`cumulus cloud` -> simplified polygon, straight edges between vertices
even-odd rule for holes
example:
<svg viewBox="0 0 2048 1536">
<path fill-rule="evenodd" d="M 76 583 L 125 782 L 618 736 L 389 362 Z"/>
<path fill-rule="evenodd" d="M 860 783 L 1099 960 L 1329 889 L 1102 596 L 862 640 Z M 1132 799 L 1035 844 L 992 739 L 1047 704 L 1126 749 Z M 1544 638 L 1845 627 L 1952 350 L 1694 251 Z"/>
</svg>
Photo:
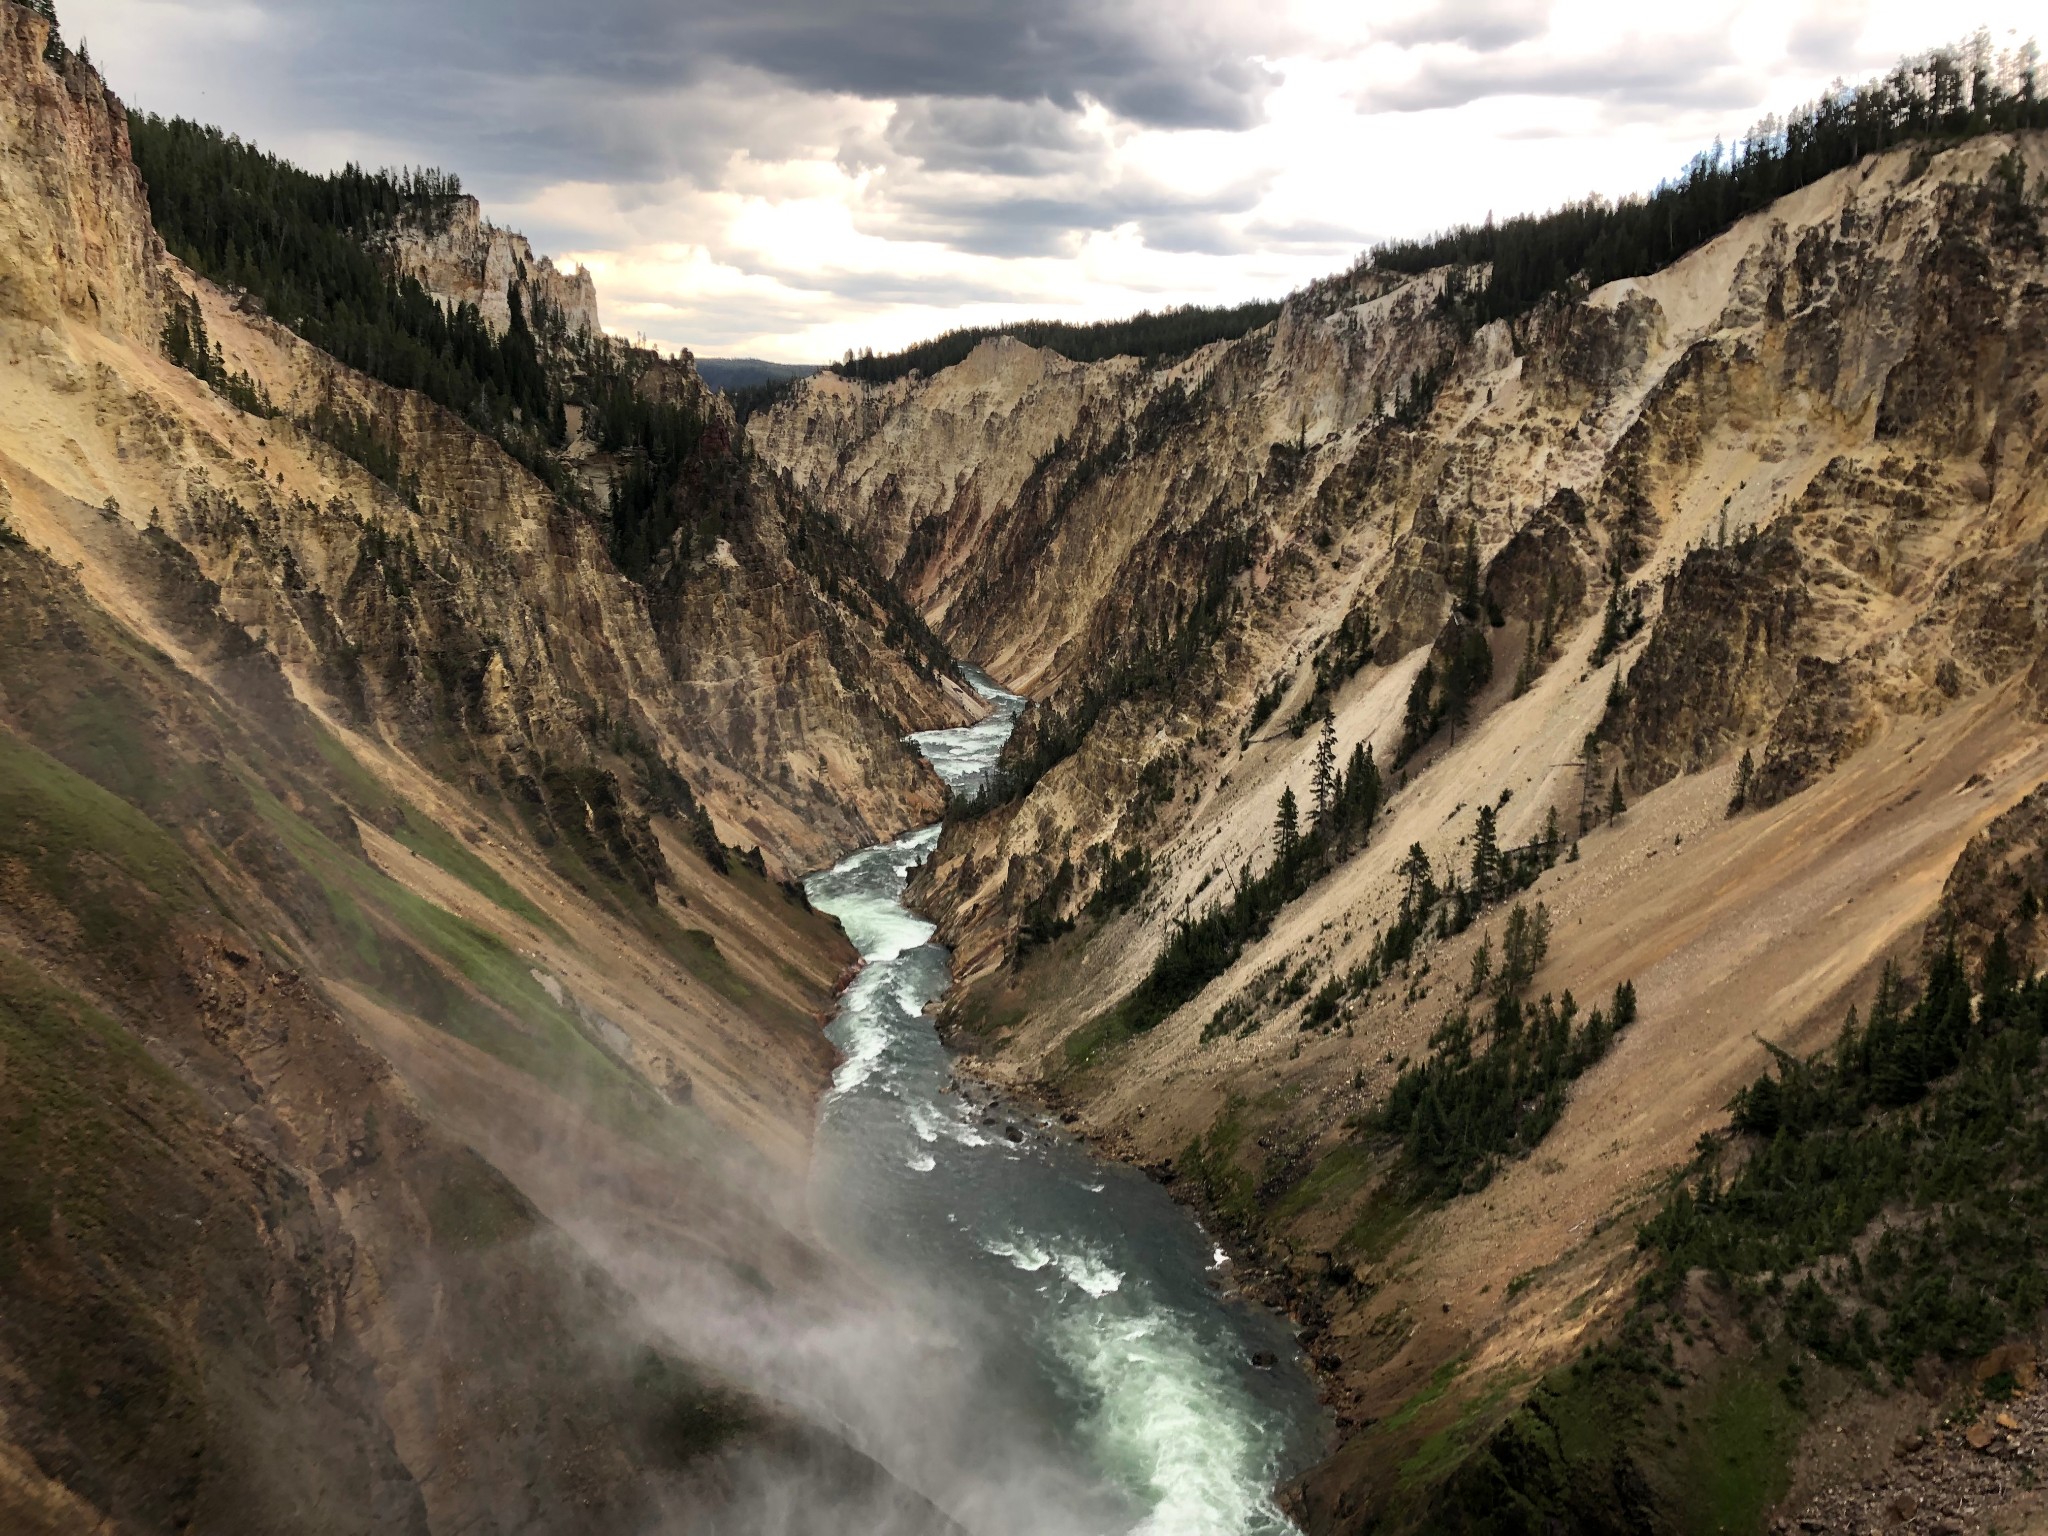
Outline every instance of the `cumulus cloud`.
<svg viewBox="0 0 2048 1536">
<path fill-rule="evenodd" d="M 1430 51 L 1407 78 L 1376 85 L 1365 94 L 1370 108 L 1406 112 L 1456 108 L 1487 97 L 1510 96 L 1565 97 L 1648 111 L 1739 106 L 1754 101 L 1757 82 L 1754 69 L 1739 57 L 1724 33 L 1710 32 L 1695 36 L 1645 37 L 1622 35 L 1600 51 L 1563 57 L 1536 50 L 1520 49 L 1498 52 Z"/>
<path fill-rule="evenodd" d="M 1673 13 L 1603 0 L 851 0 L 361 0 L 348 7 L 302 0 L 62 0 L 68 32 L 86 35 L 117 89 L 139 105 L 212 120 L 303 161 L 443 164 L 543 248 L 593 265 L 606 323 L 665 342 L 803 360 L 1029 312 L 1067 319 L 1104 318 L 1149 305 L 1269 297 L 1345 264 L 1369 240 L 1651 184 L 1719 135 L 1944 37 L 1912 0 L 1717 0 Z M 1981 0 L 1993 31 L 2029 23 L 2028 0 Z"/>
<path fill-rule="evenodd" d="M 1551 0 L 1439 0 L 1422 8 L 1372 21 L 1371 30 L 1375 40 L 1406 47 L 1434 43 L 1457 43 L 1478 51 L 1490 51 L 1537 38 L 1549 28 Z"/>
<path fill-rule="evenodd" d="M 1088 132 L 1083 117 L 1046 99 L 1020 103 L 991 98 L 915 97 L 899 104 L 884 135 L 890 149 L 932 171 L 967 171 L 1007 177 L 1036 177 L 1066 173 L 1082 167 L 1103 148 L 1099 137 Z"/>
</svg>

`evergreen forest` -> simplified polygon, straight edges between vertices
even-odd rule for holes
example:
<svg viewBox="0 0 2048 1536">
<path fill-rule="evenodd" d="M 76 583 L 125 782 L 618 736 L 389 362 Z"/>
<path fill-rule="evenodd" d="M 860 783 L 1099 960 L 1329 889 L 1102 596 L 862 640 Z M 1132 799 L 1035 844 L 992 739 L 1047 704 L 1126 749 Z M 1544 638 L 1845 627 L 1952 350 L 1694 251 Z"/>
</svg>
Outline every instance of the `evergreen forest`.
<svg viewBox="0 0 2048 1536">
<path fill-rule="evenodd" d="M 929 375 L 964 360 L 982 341 L 1005 335 L 1080 363 L 1127 355 L 1154 364 L 1175 361 L 1213 342 L 1236 339 L 1276 319 L 1283 307 L 1280 301 L 1251 301 L 1232 306 L 1175 305 L 1117 320 L 1082 324 L 1042 320 L 958 328 L 894 353 L 851 353 L 830 367 L 841 376 L 869 383 L 887 383 L 915 372 Z"/>
<path fill-rule="evenodd" d="M 444 305 L 380 253 L 379 242 L 404 222 L 443 219 L 462 189 L 456 176 L 434 170 L 309 172 L 214 127 L 147 114 L 130 115 L 133 156 L 147 183 L 153 218 L 169 249 L 198 273 L 256 298 L 271 315 L 345 364 L 392 387 L 419 392 L 489 434 L 568 502 L 607 515 L 613 556 L 629 574 L 644 574 L 681 528 L 689 527 L 698 550 L 717 538 L 741 488 L 731 433 L 691 403 L 638 387 L 654 356 L 608 337 L 570 333 L 561 316 L 527 303 L 514 285 L 509 327 L 495 335 L 474 305 Z M 585 433 L 625 464 L 603 509 L 586 505 L 587 494 L 556 456 L 567 442 L 567 406 L 582 407 Z M 219 387 L 191 306 L 178 305 L 186 341 L 167 335 L 166 346 Z M 363 461 L 382 478 L 402 484 L 401 468 L 375 455 Z M 360 434 L 320 432 L 350 453 Z"/>
<path fill-rule="evenodd" d="M 1361 264 L 1384 273 L 1418 274 L 1445 266 L 1488 267 L 1477 287 L 1447 290 L 1447 302 L 1473 326 L 1520 315 L 1548 296 L 1656 271 L 1772 202 L 1868 156 L 1909 142 L 1932 146 L 1984 134 L 2048 126 L 2039 67 L 2028 50 L 1999 57 L 1982 33 L 1968 42 L 1902 61 L 1885 77 L 1832 91 L 1780 118 L 1765 118 L 1730 150 L 1717 143 L 1652 192 L 1611 202 L 1598 196 L 1546 213 L 1462 226 L 1426 238 L 1381 244 Z"/>
</svg>

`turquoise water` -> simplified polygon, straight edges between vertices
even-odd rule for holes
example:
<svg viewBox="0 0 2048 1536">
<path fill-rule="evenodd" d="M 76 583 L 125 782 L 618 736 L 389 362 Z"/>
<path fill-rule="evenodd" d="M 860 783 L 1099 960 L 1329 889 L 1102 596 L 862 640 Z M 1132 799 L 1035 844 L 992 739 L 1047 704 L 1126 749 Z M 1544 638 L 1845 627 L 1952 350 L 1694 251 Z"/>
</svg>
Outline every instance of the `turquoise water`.
<svg viewBox="0 0 2048 1536">
<path fill-rule="evenodd" d="M 937 843 L 935 826 L 857 853 L 806 882 L 812 903 L 837 917 L 866 961 L 828 1031 L 844 1057 L 824 1109 L 810 1197 L 828 1239 L 896 1294 L 920 1298 L 945 1338 L 936 1369 L 966 1374 L 946 1381 L 940 1423 L 916 1424 L 917 1391 L 900 1412 L 924 1455 L 898 1457 L 898 1468 L 975 1536 L 1038 1532 L 1109 1536 L 1278 1536 L 1293 1529 L 1271 1500 L 1272 1487 L 1320 1448 L 1324 1422 L 1284 1321 L 1226 1298 L 1227 1262 L 1189 1215 L 1137 1172 L 1099 1163 L 1055 1129 L 961 1090 L 926 1012 L 950 983 L 949 957 L 902 899 L 907 879 Z M 980 725 L 911 737 L 954 788 L 971 788 L 993 763 L 1024 702 L 972 669 L 963 669 L 994 710 Z"/>
</svg>

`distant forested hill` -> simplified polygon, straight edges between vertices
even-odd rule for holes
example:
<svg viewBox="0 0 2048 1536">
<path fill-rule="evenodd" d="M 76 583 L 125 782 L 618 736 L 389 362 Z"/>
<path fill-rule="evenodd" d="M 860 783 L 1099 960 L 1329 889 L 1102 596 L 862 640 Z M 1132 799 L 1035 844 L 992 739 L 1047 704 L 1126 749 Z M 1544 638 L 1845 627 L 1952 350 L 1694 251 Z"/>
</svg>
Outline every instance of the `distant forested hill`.
<svg viewBox="0 0 2048 1536">
<path fill-rule="evenodd" d="M 885 383 L 914 371 L 930 374 L 961 361 L 984 339 L 1005 334 L 1079 362 L 1091 362 L 1125 354 L 1151 362 L 1173 361 L 1217 340 L 1233 340 L 1277 318 L 1283 305 L 1278 301 L 1256 301 L 1228 307 L 1178 306 L 1094 324 L 1040 321 L 959 328 L 892 354 L 854 353 L 829 366 L 840 375 L 872 383 Z"/>
<path fill-rule="evenodd" d="M 765 384 L 785 383 L 811 375 L 819 370 L 820 365 L 780 363 L 751 358 L 721 358 L 697 357 L 694 361 L 699 375 L 711 389 L 729 392 Z"/>
</svg>

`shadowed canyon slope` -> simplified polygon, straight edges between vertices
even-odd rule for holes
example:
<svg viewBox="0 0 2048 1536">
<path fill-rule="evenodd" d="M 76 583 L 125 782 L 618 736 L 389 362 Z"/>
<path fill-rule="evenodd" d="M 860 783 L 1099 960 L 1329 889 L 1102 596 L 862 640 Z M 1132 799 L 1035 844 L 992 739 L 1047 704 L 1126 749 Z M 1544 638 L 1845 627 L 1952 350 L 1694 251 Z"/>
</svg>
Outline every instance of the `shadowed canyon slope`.
<svg viewBox="0 0 2048 1536">
<path fill-rule="evenodd" d="M 759 451 L 840 516 L 958 653 L 1034 694 L 995 804 L 954 817 L 917 890 L 972 979 L 947 1018 L 984 1073 L 1047 1098 L 1110 1149 L 1153 1168 L 1245 1242 L 1304 1328 L 1349 1442 L 1298 1491 L 1311 1530 L 1368 1523 L 1482 1445 L 1536 1378 L 1627 1312 L 1641 1267 L 1630 1237 L 1738 1089 L 1771 1064 L 1758 1037 L 1801 1054 L 1827 1042 L 1889 956 L 1914 965 L 1963 849 L 2039 845 L 2036 822 L 1999 822 L 2048 776 L 2048 270 L 2048 140 L 2024 133 L 1870 156 L 1751 216 L 1666 269 L 1482 325 L 1464 319 L 1485 272 L 1361 270 L 1294 295 L 1278 322 L 1170 365 L 1082 364 L 999 340 L 939 374 L 872 386 L 821 374 L 748 426 Z M 1529 990 L 1599 1001 L 1632 979 L 1641 1018 L 1577 1084 L 1534 1154 L 1503 1160 L 1465 1194 L 1417 1201 L 1373 1115 L 1477 985 L 1475 950 L 1500 960 L 1507 898 L 1389 949 L 1418 877 L 1458 887 L 1481 839 L 1529 862 L 1525 904 L 1547 909 L 1547 948 Z M 1330 715 L 1339 758 L 1369 742 L 1385 789 L 1371 836 L 1203 970 L 1177 927 L 1275 867 L 1275 809 L 1286 788 L 1311 826 L 1320 719 Z M 1974 965 L 1991 933 L 1980 916 L 1965 947 Z"/>
<path fill-rule="evenodd" d="M 817 515 L 732 450 L 732 418 L 681 361 L 631 353 L 640 391 L 698 409 L 722 531 L 700 551 L 683 538 L 632 579 L 615 567 L 603 530 L 462 417 L 352 371 L 165 252 L 118 101 L 31 11 L 0 4 L 0 1149 L 0 1524 L 11 1530 L 645 1530 L 745 1495 L 755 1454 L 907 1529 L 941 1524 L 858 1453 L 756 1391 L 745 1360 L 721 1355 L 716 1297 L 802 1297 L 844 1287 L 810 1236 L 800 1177 L 832 1055 L 816 1024 L 853 952 L 785 881 L 844 851 L 933 818 L 942 786 L 900 737 L 973 716 L 944 666 L 886 636 L 893 594 Z M 504 329 L 518 288 L 556 313 L 587 292 L 463 206 L 405 259 Z M 562 456 L 598 501 L 626 461 L 579 437 Z M 202 325 L 213 387 L 165 355 Z"/>
</svg>

